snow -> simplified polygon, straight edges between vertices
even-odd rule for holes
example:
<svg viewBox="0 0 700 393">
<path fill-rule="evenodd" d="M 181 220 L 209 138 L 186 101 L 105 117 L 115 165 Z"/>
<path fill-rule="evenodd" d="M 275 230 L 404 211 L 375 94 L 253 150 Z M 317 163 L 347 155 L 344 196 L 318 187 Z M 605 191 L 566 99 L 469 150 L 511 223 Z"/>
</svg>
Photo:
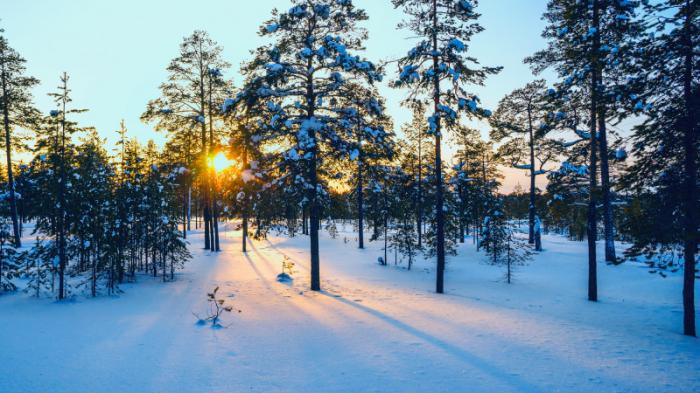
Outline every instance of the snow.
<svg viewBox="0 0 700 393">
<path fill-rule="evenodd" d="M 251 181 L 255 180 L 255 176 L 253 172 L 249 169 L 246 169 L 242 171 L 241 176 L 241 178 L 245 184 Z"/>
<path fill-rule="evenodd" d="M 294 6 L 288 11 L 291 16 L 300 18 L 306 15 L 306 7 L 304 6 Z"/>
<path fill-rule="evenodd" d="M 615 158 L 618 160 L 625 160 L 627 157 L 627 153 L 625 149 L 623 148 L 619 148 L 615 150 Z"/>
<path fill-rule="evenodd" d="M 190 233 L 191 250 L 195 258 L 172 284 L 141 275 L 137 284 L 126 284 L 120 297 L 79 298 L 63 303 L 19 293 L 0 297 L 0 363 L 5 366 L 0 378 L 2 392 L 64 392 L 87 391 L 112 392 L 314 391 L 335 392 L 380 391 L 471 391 L 525 392 L 546 391 L 690 392 L 700 390 L 699 340 L 681 335 L 681 275 L 661 279 L 636 262 L 615 266 L 599 263 L 599 303 L 586 301 L 586 244 L 550 235 L 543 235 L 544 252 L 536 254 L 531 265 L 518 268 L 511 286 L 502 281 L 503 269 L 484 263 L 484 253 L 476 253 L 471 237 L 460 248 L 460 257 L 448 258 L 445 295 L 433 294 L 434 264 L 418 260 L 411 271 L 395 265 L 392 251 L 385 266 L 377 265 L 377 257 L 383 254 L 381 242 L 367 242 L 365 251 L 356 249 L 355 234 L 338 224 L 339 236 L 334 240 L 321 233 L 321 268 L 323 293 L 308 292 L 308 237 L 271 237 L 269 241 L 250 241 L 247 254 L 240 253 L 240 231 L 233 231 L 238 222 L 221 222 L 222 253 L 201 250 L 202 233 Z M 193 312 L 202 315 L 207 305 L 206 294 L 219 285 L 219 296 L 243 313 L 223 314 L 220 329 L 197 325 Z M 284 254 L 296 264 L 292 282 L 277 283 Z"/>
<path fill-rule="evenodd" d="M 456 52 L 461 52 L 465 50 L 465 46 L 463 42 L 456 38 L 452 38 L 448 44 L 448 47 L 453 48 Z"/>
<path fill-rule="evenodd" d="M 226 99 L 225 99 L 223 104 L 221 104 L 221 112 L 224 113 L 228 112 L 229 108 L 231 108 L 237 102 L 232 98 L 228 98 Z"/>
</svg>

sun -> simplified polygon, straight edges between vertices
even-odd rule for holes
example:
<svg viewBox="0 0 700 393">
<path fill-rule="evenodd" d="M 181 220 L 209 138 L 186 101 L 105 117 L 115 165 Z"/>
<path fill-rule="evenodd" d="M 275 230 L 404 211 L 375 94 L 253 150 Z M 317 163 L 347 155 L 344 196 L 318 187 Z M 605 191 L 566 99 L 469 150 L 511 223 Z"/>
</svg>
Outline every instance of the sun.
<svg viewBox="0 0 700 393">
<path fill-rule="evenodd" d="M 234 164 L 234 161 L 227 158 L 223 152 L 219 152 L 214 156 L 210 158 L 210 166 L 217 172 L 222 172 L 230 167 Z"/>
</svg>

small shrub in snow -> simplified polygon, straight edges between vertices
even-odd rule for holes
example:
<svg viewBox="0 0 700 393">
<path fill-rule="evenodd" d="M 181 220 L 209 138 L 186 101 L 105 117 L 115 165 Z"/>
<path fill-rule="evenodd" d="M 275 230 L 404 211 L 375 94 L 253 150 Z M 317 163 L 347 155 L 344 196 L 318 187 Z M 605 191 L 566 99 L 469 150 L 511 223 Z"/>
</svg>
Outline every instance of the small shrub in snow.
<svg viewBox="0 0 700 393">
<path fill-rule="evenodd" d="M 221 316 L 224 313 L 229 313 L 235 310 L 239 313 L 243 311 L 234 309 L 232 305 L 226 304 L 226 300 L 216 297 L 220 286 L 216 286 L 213 291 L 207 294 L 207 300 L 209 307 L 206 318 L 202 318 L 193 313 L 197 319 L 197 325 L 203 326 L 209 324 L 210 324 L 212 328 L 220 328 L 225 327 L 220 324 Z"/>
<path fill-rule="evenodd" d="M 293 269 L 295 265 L 293 261 L 289 257 L 285 255 L 282 262 L 282 273 L 277 275 L 277 281 L 285 283 L 291 282 L 293 279 L 292 274 L 294 274 Z"/>
</svg>

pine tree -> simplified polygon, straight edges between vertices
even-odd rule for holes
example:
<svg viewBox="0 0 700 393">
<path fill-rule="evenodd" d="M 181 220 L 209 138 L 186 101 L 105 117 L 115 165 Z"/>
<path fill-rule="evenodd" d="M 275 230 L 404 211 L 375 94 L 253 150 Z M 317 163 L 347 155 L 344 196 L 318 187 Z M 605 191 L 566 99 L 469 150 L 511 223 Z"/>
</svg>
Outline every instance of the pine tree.
<svg viewBox="0 0 700 393">
<path fill-rule="evenodd" d="M 261 102 L 249 95 L 247 100 L 239 100 L 235 106 L 229 100 L 224 103 L 222 110 L 226 116 L 225 121 L 230 131 L 229 148 L 239 158 L 241 169 L 241 176 L 231 185 L 236 189 L 235 196 L 236 205 L 240 204 L 240 210 L 242 221 L 242 238 L 241 245 L 243 253 L 247 252 L 247 247 L 249 227 L 249 220 L 253 203 L 260 195 L 263 190 L 261 184 L 266 173 L 260 165 L 263 155 L 260 148 L 262 140 L 262 135 L 256 132 L 259 123 L 264 120 L 256 114 L 263 112 Z"/>
<path fill-rule="evenodd" d="M 15 186 L 15 180 L 13 172 L 12 153 L 18 150 L 19 146 L 14 139 L 13 129 L 29 125 L 36 116 L 36 111 L 33 107 L 31 89 L 40 82 L 36 79 L 24 75 L 26 69 L 25 64 L 26 60 L 19 55 L 9 44 L 3 34 L 4 30 L 0 28 L 0 87 L 1 91 L 0 104 L 2 111 L 4 134 L 4 141 L 6 154 L 10 213 L 12 220 L 13 237 L 15 247 L 21 247 L 20 223 L 18 215 L 17 198 Z"/>
<path fill-rule="evenodd" d="M 12 280 L 20 275 L 20 271 L 21 253 L 17 251 L 14 242 L 13 236 L 10 232 L 10 224 L 3 214 L 0 218 L 0 293 L 16 290 L 16 286 Z M 6 201 L 3 199 L 0 203 L 4 214 Z"/>
<path fill-rule="evenodd" d="M 216 250 L 216 221 L 212 210 L 214 206 L 210 188 L 210 172 L 207 163 L 218 136 L 214 128 L 214 116 L 219 114 L 219 107 L 230 89 L 229 83 L 222 79 L 221 74 L 230 65 L 221 58 L 222 48 L 203 31 L 198 30 L 181 42 L 179 56 L 173 59 L 168 66 L 168 80 L 160 85 L 161 97 L 150 101 L 141 119 L 147 122 L 157 122 L 156 129 L 171 133 L 171 138 L 185 144 L 183 161 L 192 166 L 187 168 L 201 179 L 204 210 L 205 232 L 205 249 Z M 200 136 L 196 136 L 195 128 L 199 128 Z"/>
<path fill-rule="evenodd" d="M 261 35 L 274 38 L 274 43 L 258 49 L 254 59 L 245 67 L 249 79 L 239 99 L 252 96 L 266 104 L 266 122 L 260 131 L 271 136 L 279 146 L 292 146 L 279 155 L 278 169 L 280 182 L 290 174 L 294 173 L 294 180 L 304 193 L 301 207 L 309 211 L 311 253 L 311 290 L 320 290 L 319 254 L 318 235 L 322 199 L 327 197 L 324 177 L 336 177 L 336 173 L 327 173 L 333 168 L 324 166 L 324 161 L 350 158 L 354 144 L 352 124 L 346 117 L 342 97 L 347 97 L 353 82 L 370 84 L 381 79 L 381 73 L 372 63 L 349 53 L 361 48 L 367 33 L 356 24 L 368 18 L 365 12 L 354 7 L 350 1 L 321 1 L 299 0 L 286 12 L 273 10 L 273 18 L 261 28 Z"/>
<path fill-rule="evenodd" d="M 596 178 L 598 154 L 600 150 L 602 190 L 603 198 L 606 247 L 606 260 L 615 260 L 612 214 L 609 179 L 607 133 L 607 122 L 612 118 L 624 116 L 626 112 L 619 97 L 629 94 L 622 65 L 634 60 L 631 56 L 633 40 L 639 32 L 639 27 L 635 20 L 637 1 L 600 0 L 577 1 L 569 0 L 551 0 L 543 17 L 548 23 L 542 35 L 548 42 L 548 48 L 525 60 L 538 72 L 553 67 L 563 80 L 551 94 L 566 99 L 568 95 L 577 90 L 584 90 L 589 96 L 590 120 L 590 187 L 593 191 L 598 187 Z M 589 300 L 597 301 L 596 256 L 595 244 L 596 236 L 596 192 L 590 192 L 588 219 L 589 266 Z"/>
<path fill-rule="evenodd" d="M 70 257 L 68 249 L 68 233 L 69 221 L 68 211 L 70 207 L 67 203 L 68 199 L 68 193 L 72 192 L 70 178 L 73 167 L 72 163 L 75 156 L 74 146 L 71 139 L 72 134 L 80 130 L 75 123 L 67 119 L 68 114 L 84 113 L 84 109 L 68 109 L 68 105 L 72 102 L 70 95 L 71 91 L 68 87 L 69 76 L 65 72 L 60 76 L 61 83 L 58 87 L 58 92 L 48 94 L 54 98 L 58 109 L 51 111 L 50 116 L 54 118 L 56 130 L 53 140 L 46 141 L 51 155 L 51 170 L 55 175 L 56 181 L 51 183 L 57 183 L 52 188 L 57 192 L 50 196 L 49 203 L 55 205 L 56 209 L 48 209 L 47 212 L 54 210 L 56 215 L 49 218 L 51 227 L 47 228 L 46 223 L 36 226 L 45 233 L 53 234 L 55 238 L 53 245 L 56 249 L 56 255 L 58 259 L 58 300 L 66 298 L 66 272 Z M 42 148 L 42 143 L 37 146 Z"/>
<path fill-rule="evenodd" d="M 694 293 L 695 287 L 697 250 L 699 241 L 699 227 L 698 148 L 700 97 L 700 54 L 697 50 L 700 39 L 700 2 L 696 0 L 666 0 L 646 4 L 647 17 L 644 26 L 650 33 L 637 43 L 635 67 L 626 68 L 633 72 L 632 84 L 643 92 L 638 96 L 625 96 L 637 113 L 646 115 L 643 123 L 634 129 L 632 154 L 635 158 L 626 175 L 626 183 L 647 196 L 650 190 L 656 195 L 651 195 L 646 211 L 654 224 L 636 239 L 634 249 L 645 248 L 655 254 L 680 244 L 683 250 L 684 274 L 683 296 L 684 316 L 684 335 L 696 336 Z M 655 228 L 663 228 L 663 233 L 656 233 Z"/>
<path fill-rule="evenodd" d="M 444 165 L 441 171 L 445 179 L 442 184 L 443 202 L 442 216 L 443 240 L 443 245 L 442 249 L 445 256 L 453 256 L 457 255 L 457 246 L 456 241 L 458 230 L 458 215 L 454 214 L 459 210 L 457 210 L 453 193 L 449 186 L 451 182 L 451 173 L 446 170 L 448 166 Z M 422 249 L 426 258 L 435 258 L 438 253 L 438 233 L 437 229 L 438 213 L 436 209 L 432 208 L 426 211 L 425 219 L 428 224 Z M 437 183 L 434 177 L 436 172 L 432 165 L 427 165 L 429 175 L 426 179 L 425 196 L 428 202 L 433 202 L 437 199 L 438 191 Z M 433 207 L 436 205 L 431 203 Z"/>
<path fill-rule="evenodd" d="M 25 288 L 25 292 L 30 293 L 39 298 L 43 294 L 55 294 L 55 276 L 59 263 L 56 253 L 56 246 L 53 240 L 44 241 L 40 239 L 27 254 L 27 267 L 24 273 L 28 280 L 27 284 Z"/>
<path fill-rule="evenodd" d="M 428 120 L 430 133 L 435 137 L 435 153 L 434 176 L 436 192 L 435 220 L 437 268 L 436 293 L 444 293 L 444 272 L 445 264 L 444 199 L 441 144 L 443 126 L 442 122 L 444 118 L 446 128 L 456 123 L 458 116 L 456 109 L 463 111 L 468 117 L 488 117 L 490 112 L 478 107 L 479 101 L 478 97 L 467 92 L 464 87 L 470 84 L 482 85 L 487 76 L 498 72 L 501 68 L 493 67 L 479 67 L 477 61 L 467 55 L 468 44 L 472 36 L 484 30 L 477 22 L 480 15 L 475 12 L 477 0 L 393 0 L 393 6 L 402 8 L 409 18 L 398 27 L 409 29 L 422 40 L 403 57 L 399 61 L 400 71 L 397 87 L 407 86 L 411 88 L 411 97 L 431 99 L 433 104 L 432 113 Z"/>
<path fill-rule="evenodd" d="M 414 196 L 413 196 L 418 244 L 418 248 L 422 248 L 423 242 L 424 208 L 425 200 L 423 191 L 425 187 L 425 157 L 434 156 L 434 152 L 426 139 L 428 136 L 428 124 L 425 115 L 426 105 L 418 101 L 410 101 L 406 103 L 412 109 L 412 119 L 410 123 L 403 125 L 402 129 L 409 142 L 409 146 L 415 151 L 416 159 L 411 161 L 411 172 L 414 178 L 413 184 Z"/>
<path fill-rule="evenodd" d="M 531 258 L 532 253 L 528 244 L 522 239 L 518 238 L 513 224 L 508 221 L 502 210 L 498 206 L 489 217 L 489 225 L 488 236 L 484 240 L 489 263 L 493 265 L 506 266 L 505 278 L 508 284 L 511 283 L 515 268 L 526 264 Z"/>
<path fill-rule="evenodd" d="M 530 175 L 528 234 L 528 242 L 532 244 L 536 243 L 535 235 L 536 199 L 536 176 L 546 174 L 545 165 L 558 158 L 561 149 L 559 144 L 551 142 L 545 135 L 548 129 L 552 127 L 550 105 L 546 92 L 546 84 L 544 80 L 538 80 L 527 84 L 522 88 L 515 90 L 502 99 L 497 110 L 490 120 L 492 126 L 491 135 L 492 140 L 503 143 L 499 148 L 500 155 L 515 168 L 529 171 Z M 540 247 L 535 250 L 541 251 Z"/>
<path fill-rule="evenodd" d="M 386 164 L 377 164 L 367 168 L 367 194 L 368 204 L 366 213 L 368 219 L 372 224 L 373 231 L 369 241 L 376 241 L 382 239 L 384 244 L 383 250 L 384 250 L 383 264 L 388 264 L 388 243 L 390 239 L 388 234 L 391 225 L 392 211 L 394 196 L 391 191 L 396 177 L 397 168 Z"/>
<path fill-rule="evenodd" d="M 413 264 L 418 253 L 419 248 L 418 247 L 415 227 L 412 223 L 405 221 L 397 223 L 395 232 L 391 235 L 391 242 L 392 248 L 396 249 L 401 256 L 407 258 L 407 269 L 411 270 Z"/>
<path fill-rule="evenodd" d="M 393 152 L 392 134 L 386 130 L 391 127 L 391 122 L 384 110 L 384 104 L 376 88 L 366 88 L 361 85 L 355 85 L 349 90 L 352 95 L 343 98 L 343 104 L 346 108 L 342 114 L 351 125 L 355 142 L 350 148 L 350 159 L 357 163 L 355 184 L 355 195 L 357 199 L 358 233 L 358 248 L 364 248 L 364 172 L 365 168 L 376 165 L 383 159 L 392 159 Z"/>
<path fill-rule="evenodd" d="M 68 222 L 67 232 L 71 234 L 74 240 L 72 243 L 78 258 L 78 264 L 72 268 L 74 275 L 88 273 L 88 277 L 80 284 L 89 286 L 90 295 L 96 297 L 102 281 L 110 290 L 114 289 L 117 276 L 116 243 L 112 233 L 117 218 L 116 205 L 113 198 L 114 182 L 113 167 L 109 164 L 107 154 L 103 147 L 105 141 L 99 138 L 96 132 L 92 130 L 77 149 L 75 168 L 70 180 L 72 185 L 67 201 L 71 207 L 71 218 Z"/>
<path fill-rule="evenodd" d="M 566 228 L 569 238 L 573 240 L 583 240 L 586 225 L 585 220 L 586 215 L 585 210 L 586 202 L 589 198 L 589 190 L 587 178 L 589 180 L 588 167 L 585 163 L 586 155 L 585 150 L 583 154 L 571 156 L 563 162 L 558 170 L 550 172 L 547 176 L 548 181 L 547 192 L 551 199 L 548 202 L 548 207 L 554 220 L 553 225 Z"/>
<path fill-rule="evenodd" d="M 397 147 L 397 152 L 398 156 L 396 162 L 398 165 L 394 167 L 392 176 L 388 191 L 388 196 L 390 208 L 390 214 L 394 222 L 394 230 L 390 238 L 391 247 L 403 257 L 408 258 L 407 265 L 407 270 L 411 269 L 418 253 L 422 249 L 417 237 L 418 227 L 413 221 L 415 217 L 413 196 L 415 195 L 413 182 L 415 182 L 414 171 L 414 157 L 410 149 L 403 149 L 403 143 L 399 143 Z M 401 152 L 406 152 L 402 157 Z"/>
<path fill-rule="evenodd" d="M 457 168 L 460 179 L 457 184 L 462 186 L 461 190 L 457 189 L 460 193 L 457 202 L 458 209 L 463 209 L 465 225 L 472 224 L 474 229 L 473 234 L 478 249 L 480 245 L 479 237 L 484 233 L 484 219 L 493 208 L 495 196 L 500 185 L 501 175 L 497 166 L 501 164 L 500 158 L 495 154 L 492 144 L 481 140 L 476 130 L 467 128 L 459 128 L 457 143 L 459 147 L 454 159 L 458 162 Z"/>
</svg>

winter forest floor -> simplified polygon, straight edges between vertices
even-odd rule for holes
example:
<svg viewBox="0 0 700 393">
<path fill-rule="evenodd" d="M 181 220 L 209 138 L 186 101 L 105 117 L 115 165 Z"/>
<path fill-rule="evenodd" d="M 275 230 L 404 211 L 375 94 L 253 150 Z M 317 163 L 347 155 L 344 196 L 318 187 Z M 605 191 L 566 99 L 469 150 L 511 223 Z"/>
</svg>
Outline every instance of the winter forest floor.
<svg viewBox="0 0 700 393">
<path fill-rule="evenodd" d="M 308 291 L 308 237 L 271 237 L 269 241 L 251 241 L 247 255 L 240 252 L 240 233 L 229 223 L 222 232 L 222 252 L 215 255 L 201 249 L 201 234 L 191 233 L 190 240 L 194 258 L 173 284 L 140 276 L 138 284 L 123 285 L 125 293 L 117 297 L 83 298 L 63 303 L 19 293 L 0 297 L 0 392 L 323 392 L 496 391 L 685 392 L 700 391 L 700 340 L 681 336 L 681 275 L 664 278 L 649 274 L 642 265 L 631 263 L 615 266 L 599 264 L 599 303 L 586 302 L 586 245 L 556 236 L 543 237 L 544 249 L 529 266 L 519 268 L 513 285 L 502 282 L 503 268 L 485 265 L 483 253 L 477 253 L 470 239 L 460 248 L 460 256 L 448 259 L 445 295 L 433 294 L 434 272 L 432 263 L 421 261 L 410 271 L 394 265 L 391 253 L 388 267 L 376 264 L 383 243 L 368 243 L 365 250 L 357 250 L 354 235 L 342 231 L 336 240 L 322 233 L 321 252 L 322 293 Z M 206 293 L 219 284 L 221 296 L 243 312 L 224 316 L 222 329 L 196 325 L 193 313 L 206 313 Z M 296 262 L 293 284 L 278 283 L 275 278 L 281 270 L 282 254 Z"/>
</svg>

